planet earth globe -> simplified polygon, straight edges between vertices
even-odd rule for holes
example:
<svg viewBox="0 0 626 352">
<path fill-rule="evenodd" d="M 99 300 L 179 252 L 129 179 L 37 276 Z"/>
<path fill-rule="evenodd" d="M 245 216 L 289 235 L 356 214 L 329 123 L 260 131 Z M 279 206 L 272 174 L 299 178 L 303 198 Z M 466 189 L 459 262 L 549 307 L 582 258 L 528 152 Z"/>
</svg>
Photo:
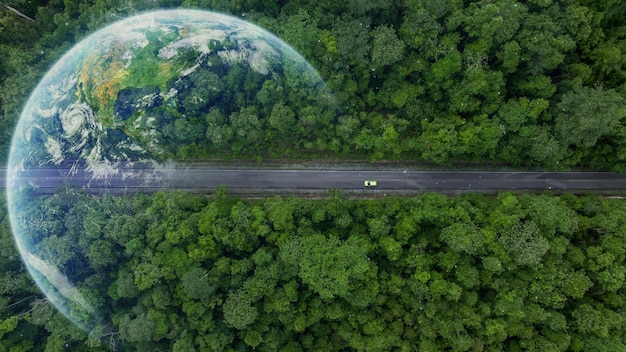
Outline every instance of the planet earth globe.
<svg viewBox="0 0 626 352">
<path fill-rule="evenodd" d="M 211 12 L 191 10 L 167 10 L 147 13 L 124 19 L 95 32 L 78 43 L 57 62 L 42 79 L 26 103 L 13 137 L 8 166 L 7 195 L 10 219 L 17 247 L 27 268 L 47 299 L 64 315 L 76 325 L 87 332 L 110 325 L 105 299 L 92 289 L 97 283 L 96 269 L 89 267 L 81 250 L 59 252 L 59 242 L 80 241 L 81 234 L 69 234 L 67 224 L 57 220 L 63 218 L 63 207 L 33 211 L 33 201 L 42 197 L 53 197 L 57 187 L 102 194 L 113 178 L 135 186 L 168 187 L 168 172 L 172 164 L 229 154 L 244 155 L 250 150 L 272 150 L 272 138 L 285 139 L 292 135 L 306 135 L 314 125 L 328 123 L 335 117 L 335 102 L 327 86 L 310 64 L 288 45 L 267 31 L 237 18 Z"/>
</svg>

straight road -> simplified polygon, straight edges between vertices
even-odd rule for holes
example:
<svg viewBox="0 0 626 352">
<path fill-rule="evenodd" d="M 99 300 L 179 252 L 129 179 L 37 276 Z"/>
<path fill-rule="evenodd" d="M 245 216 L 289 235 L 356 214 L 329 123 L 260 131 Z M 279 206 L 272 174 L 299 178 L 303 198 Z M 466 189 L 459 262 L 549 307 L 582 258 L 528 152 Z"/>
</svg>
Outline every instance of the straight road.
<svg viewBox="0 0 626 352">
<path fill-rule="evenodd" d="M 90 192 L 99 193 L 106 190 L 113 192 L 149 191 L 163 189 L 182 189 L 195 191 L 212 190 L 223 185 L 232 189 L 245 190 L 300 190 L 307 191 L 331 189 L 338 189 L 350 191 L 365 189 L 364 180 L 377 180 L 378 186 L 374 189 L 394 191 L 433 191 L 450 192 L 522 190 L 599 191 L 626 191 L 626 174 L 599 172 L 493 172 L 471 171 L 413 171 L 405 170 L 382 171 L 350 170 L 241 170 L 193 169 L 127 169 L 96 180 L 91 171 L 60 169 L 37 169 L 22 173 L 11 181 L 11 186 L 30 185 L 42 191 L 49 191 L 65 185 L 70 184 Z M 1 184 L 6 187 L 6 169 L 0 169 L 2 177 Z"/>
</svg>

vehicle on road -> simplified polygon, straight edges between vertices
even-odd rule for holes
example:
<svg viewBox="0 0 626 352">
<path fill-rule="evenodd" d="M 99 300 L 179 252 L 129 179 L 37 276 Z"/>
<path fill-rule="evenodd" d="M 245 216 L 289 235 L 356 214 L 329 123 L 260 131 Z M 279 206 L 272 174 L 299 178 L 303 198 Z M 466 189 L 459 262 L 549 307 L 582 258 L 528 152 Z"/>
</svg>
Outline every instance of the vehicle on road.
<svg viewBox="0 0 626 352">
<path fill-rule="evenodd" d="M 364 183 L 365 187 L 373 187 L 377 186 L 377 181 L 373 180 L 368 180 L 364 181 Z"/>
</svg>

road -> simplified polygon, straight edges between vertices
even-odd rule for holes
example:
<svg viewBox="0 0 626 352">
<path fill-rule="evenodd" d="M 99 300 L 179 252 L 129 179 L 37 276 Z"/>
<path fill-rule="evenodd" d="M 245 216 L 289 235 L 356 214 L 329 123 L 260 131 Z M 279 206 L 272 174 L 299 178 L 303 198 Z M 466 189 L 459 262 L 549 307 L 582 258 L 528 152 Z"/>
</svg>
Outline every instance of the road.
<svg viewBox="0 0 626 352">
<path fill-rule="evenodd" d="M 626 175 L 618 173 L 592 172 L 493 172 L 471 171 L 412 171 L 406 170 L 378 171 L 354 170 L 264 170 L 180 169 L 161 169 L 157 170 L 137 169 L 128 169 L 100 180 L 94 180 L 91 173 L 83 170 L 36 169 L 20 174 L 11 186 L 30 185 L 41 191 L 50 191 L 69 183 L 88 192 L 99 193 L 106 190 L 113 192 L 151 191 L 161 189 L 182 189 L 194 191 L 211 190 L 223 185 L 235 190 L 269 190 L 284 191 L 293 190 L 310 191 L 332 189 L 374 191 L 364 187 L 364 180 L 376 180 L 378 184 L 375 190 L 416 192 L 429 191 L 452 192 L 481 192 L 511 190 L 600 191 L 626 191 Z M 1 184 L 6 187 L 6 169 L 0 169 L 2 177 Z"/>
</svg>

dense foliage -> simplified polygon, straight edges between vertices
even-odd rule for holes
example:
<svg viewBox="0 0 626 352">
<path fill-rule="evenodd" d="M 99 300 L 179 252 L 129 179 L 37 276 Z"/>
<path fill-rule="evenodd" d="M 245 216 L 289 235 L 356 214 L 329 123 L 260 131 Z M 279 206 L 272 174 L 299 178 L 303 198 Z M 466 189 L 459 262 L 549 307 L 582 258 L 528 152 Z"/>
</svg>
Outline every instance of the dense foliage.
<svg viewBox="0 0 626 352">
<path fill-rule="evenodd" d="M 568 196 L 504 194 L 491 198 L 471 194 L 451 199 L 432 193 L 410 199 L 349 200 L 334 192 L 327 201 L 276 197 L 255 201 L 233 198 L 223 191 L 210 198 L 173 193 L 149 196 L 96 198 L 71 192 L 32 200 L 32 225 L 51 230 L 46 234 L 34 231 L 34 236 L 51 237 L 63 266 L 81 265 L 89 276 L 84 288 L 114 322 L 87 335 L 67 322 L 38 291 L 28 276 L 13 245 L 4 209 L 0 218 L 0 351 L 106 350 L 110 341 L 129 350 L 196 351 L 255 348 L 261 350 L 356 350 L 487 351 L 626 351 L 625 261 L 626 205 L 623 200 Z M 267 91 L 226 112 L 208 109 L 172 128 L 174 138 L 197 138 L 198 151 L 219 151 L 236 156 L 332 156 L 367 159 L 393 158 L 448 163 L 459 161 L 494 162 L 550 168 L 588 167 L 598 169 L 626 170 L 626 2 L 611 0 L 450 1 L 436 0 L 352 0 L 348 1 L 170 0 L 149 1 L 95 0 L 10 1 L 10 5 L 37 21 L 33 23 L 5 8 L 0 14 L 0 155 L 6 160 L 11 133 L 28 94 L 52 63 L 79 39 L 108 23 L 139 11 L 180 6 L 210 9 L 243 17 L 274 32 L 301 52 L 318 70 L 335 92 L 342 109 L 336 118 L 297 113 L 298 107 L 280 105 Z M 234 133 L 245 121 L 253 121 L 252 137 Z"/>
<path fill-rule="evenodd" d="M 282 106 L 276 87 L 241 84 L 246 78 L 223 82 L 223 90 L 250 96 L 223 112 L 204 107 L 174 126 L 163 126 L 164 132 L 171 128 L 174 142 L 201 146 L 194 152 L 185 151 L 180 157 L 192 158 L 214 156 L 217 150 L 239 157 L 330 156 L 366 159 L 395 158 L 447 163 L 458 161 L 494 162 L 550 168 L 587 167 L 602 169 L 626 170 L 626 146 L 626 4 L 620 1 L 550 0 L 443 1 L 439 0 L 383 1 L 368 0 L 334 1 L 173 0 L 133 2 L 132 7 L 122 0 L 102 1 L 57 0 L 22 2 L 13 5 L 37 22 L 31 22 L 7 9 L 0 14 L 0 79 L 4 152 L 25 97 L 52 62 L 80 38 L 107 23 L 139 11 L 176 6 L 210 9 L 244 17 L 278 34 L 311 61 L 333 89 L 343 109 L 334 118 L 300 110 L 298 106 Z"/>
<path fill-rule="evenodd" d="M 621 199 L 504 193 L 495 198 L 470 194 L 450 199 L 438 194 L 426 194 L 412 198 L 388 198 L 377 200 L 350 200 L 334 191 L 327 200 L 275 197 L 258 200 L 238 199 L 223 189 L 210 197 L 176 193 L 98 198 L 71 191 L 34 199 L 30 209 L 33 237 L 57 236 L 50 244 L 69 276 L 78 267 L 86 278 L 81 289 L 113 322 L 113 326 L 95 328 L 88 336 L 65 322 L 45 299 L 29 299 L 34 290 L 5 241 L 3 262 L 2 299 L 8 303 L 2 313 L 1 350 L 25 351 L 34 350 L 90 350 L 113 342 L 127 350 L 216 351 L 253 348 L 265 351 L 331 350 L 510 351 L 621 351 L 626 349 L 626 291 L 625 282 L 626 203 Z M 36 219 L 46 218 L 46 228 L 57 228 L 62 235 L 42 232 Z M 2 240 L 9 241 L 5 227 Z"/>
</svg>

